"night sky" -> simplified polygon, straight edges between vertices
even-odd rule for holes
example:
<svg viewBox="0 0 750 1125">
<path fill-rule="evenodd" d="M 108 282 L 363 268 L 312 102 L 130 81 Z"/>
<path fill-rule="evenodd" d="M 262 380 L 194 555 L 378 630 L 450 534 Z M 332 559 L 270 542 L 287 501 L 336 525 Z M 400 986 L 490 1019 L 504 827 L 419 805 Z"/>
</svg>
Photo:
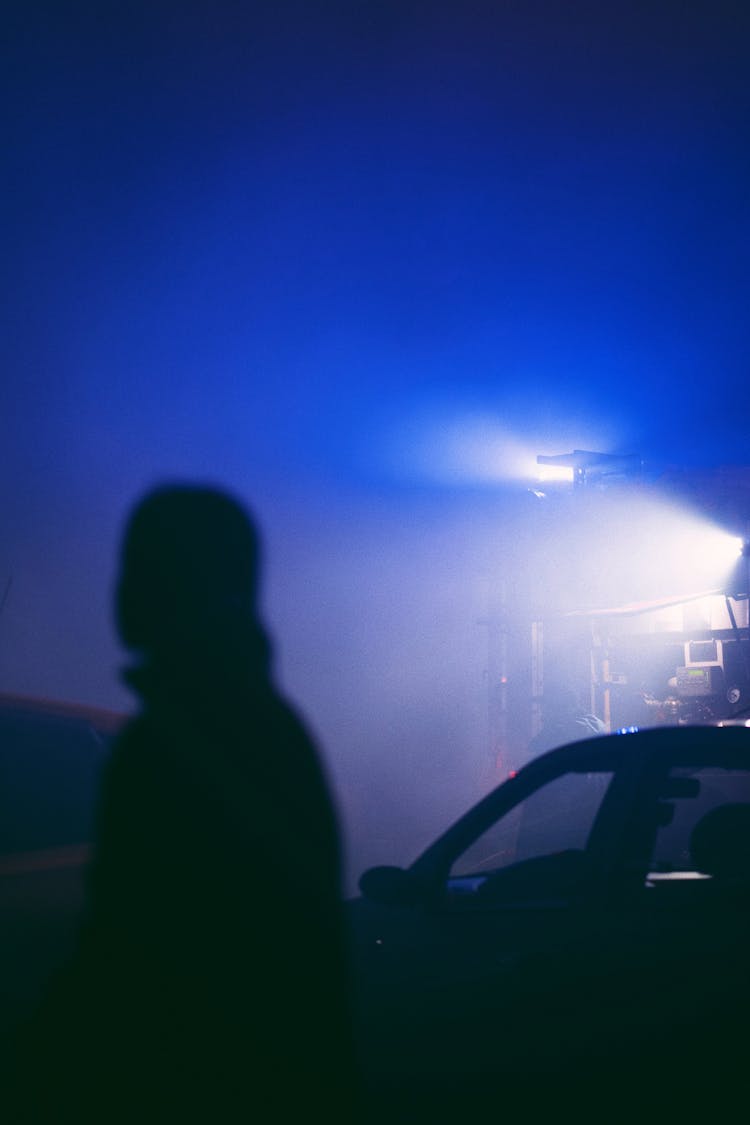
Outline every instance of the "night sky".
<svg viewBox="0 0 750 1125">
<path fill-rule="evenodd" d="M 3 105 L 2 512 L 0 583 L 12 582 L 0 622 L 0 675 L 4 689 L 124 706 L 109 606 L 118 540 L 127 508 L 145 487 L 167 477 L 210 479 L 236 491 L 256 512 L 266 543 L 265 611 L 277 642 L 278 674 L 319 735 L 343 798 L 356 805 L 360 762 L 394 785 L 389 754 L 412 762 L 404 791 L 416 806 L 442 785 L 463 801 L 484 754 L 486 640 L 477 622 L 497 574 L 562 546 L 526 513 L 535 455 L 579 448 L 628 453 L 690 470 L 747 464 L 750 157 L 748 153 L 750 8 L 741 2 L 382 2 L 40 3 L 28 0 L 3 7 L 1 84 Z M 613 499 L 612 518 L 636 536 L 639 520 Z"/>
</svg>

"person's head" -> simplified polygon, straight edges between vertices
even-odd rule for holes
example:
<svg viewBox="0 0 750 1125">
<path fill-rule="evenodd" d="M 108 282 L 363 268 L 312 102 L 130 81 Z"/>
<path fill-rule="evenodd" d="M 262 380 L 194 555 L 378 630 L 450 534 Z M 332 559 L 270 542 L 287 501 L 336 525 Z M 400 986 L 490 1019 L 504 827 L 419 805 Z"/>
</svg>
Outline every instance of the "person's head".
<svg viewBox="0 0 750 1125">
<path fill-rule="evenodd" d="M 147 494 L 133 509 L 125 528 L 116 596 L 116 623 L 123 646 L 150 658 L 180 656 L 196 650 L 213 649 L 257 629 L 257 598 L 259 574 L 259 540 L 251 518 L 237 501 L 219 489 L 204 485 L 174 484 L 161 486 Z"/>
<path fill-rule="evenodd" d="M 748 851 L 750 847 L 750 804 L 737 802 L 718 806 L 705 815 L 694 828 L 690 838 L 689 850 L 696 869 L 720 878 L 748 878 Z"/>
</svg>

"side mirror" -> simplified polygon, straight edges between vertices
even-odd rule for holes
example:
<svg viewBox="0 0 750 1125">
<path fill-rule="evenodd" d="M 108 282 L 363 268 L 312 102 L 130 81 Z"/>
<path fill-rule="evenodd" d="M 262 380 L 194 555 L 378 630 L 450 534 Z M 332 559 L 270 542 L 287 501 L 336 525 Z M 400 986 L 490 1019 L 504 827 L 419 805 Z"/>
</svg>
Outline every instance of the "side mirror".
<svg viewBox="0 0 750 1125">
<path fill-rule="evenodd" d="M 421 885 L 410 871 L 396 866 L 376 866 L 364 872 L 358 881 L 359 888 L 365 898 L 375 903 L 392 906 L 413 906 L 420 900 Z"/>
</svg>

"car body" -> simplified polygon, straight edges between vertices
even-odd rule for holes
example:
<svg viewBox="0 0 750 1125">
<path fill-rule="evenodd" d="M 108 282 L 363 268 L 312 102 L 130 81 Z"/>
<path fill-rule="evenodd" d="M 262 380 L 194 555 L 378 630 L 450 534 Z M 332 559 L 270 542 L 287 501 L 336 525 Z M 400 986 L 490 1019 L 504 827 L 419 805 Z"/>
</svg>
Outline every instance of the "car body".
<svg viewBox="0 0 750 1125">
<path fill-rule="evenodd" d="M 503 1109 L 543 1118 L 559 1109 L 559 1098 L 574 1099 L 582 1119 L 608 1120 L 641 1113 L 645 1086 L 657 1091 L 663 1110 L 691 1111 L 703 1097 L 717 1100 L 733 1086 L 732 1052 L 745 1048 L 748 984 L 746 946 L 750 876 L 750 731 L 743 727 L 698 726 L 654 729 L 596 738 L 551 751 L 528 764 L 469 810 L 408 868 L 373 868 L 361 877 L 362 897 L 348 904 L 355 968 L 360 1049 L 371 1099 L 382 1107 L 406 1106 L 403 1119 L 454 1120 L 471 1107 L 483 1113 L 502 1095 Z M 606 1101 L 618 1089 L 618 1105 Z"/>
<path fill-rule="evenodd" d="M 661 728 L 593 739 L 550 752 L 531 762 L 466 813 L 407 869 L 375 869 L 362 877 L 363 897 L 347 904 L 355 972 L 358 1041 L 373 1120 L 457 1120 L 461 1113 L 501 1101 L 504 1111 L 525 1110 L 532 1092 L 556 1099 L 596 1092 L 596 1120 L 615 1118 L 602 1110 L 601 1085 L 619 1081 L 622 1058 L 641 1075 L 656 1059 L 661 1072 L 698 1073 L 704 1051 L 700 1021 L 713 1017 L 724 1069 L 733 1059 L 725 1031 L 744 1021 L 748 993 L 745 966 L 748 840 L 736 840 L 744 863 L 727 873 L 698 870 L 688 854 L 691 829 L 715 806 L 750 804 L 750 730 L 739 727 Z M 86 870 L 100 773 L 123 716 L 93 708 L 0 695 L 0 953 L 1 1037 L 12 1032 L 73 946 L 84 900 Z"/>
<path fill-rule="evenodd" d="M 89 706 L 0 693 L 0 1037 L 10 1033 L 32 1006 L 47 980 L 71 950 L 84 903 L 85 879 L 100 775 L 113 738 L 124 720 L 121 714 Z"/>
</svg>

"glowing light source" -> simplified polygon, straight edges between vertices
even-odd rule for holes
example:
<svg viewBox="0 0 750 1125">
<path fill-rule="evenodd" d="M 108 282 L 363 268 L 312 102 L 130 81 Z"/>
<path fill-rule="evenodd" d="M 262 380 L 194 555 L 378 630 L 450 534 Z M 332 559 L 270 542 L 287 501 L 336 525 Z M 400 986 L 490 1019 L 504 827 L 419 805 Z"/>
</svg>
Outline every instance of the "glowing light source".
<svg viewBox="0 0 750 1125">
<path fill-rule="evenodd" d="M 636 479 L 641 473 L 644 465 L 638 456 L 603 453 L 575 448 L 571 454 L 551 455 L 538 455 L 536 459 L 541 469 L 552 470 L 567 470 L 571 475 L 565 478 L 572 480 L 574 484 L 581 486 L 594 481 L 600 482 L 606 479 L 609 482 Z"/>
<path fill-rule="evenodd" d="M 654 569 L 661 568 L 674 584 L 675 591 L 686 591 L 712 587 L 721 590 L 737 558 L 738 546 L 737 538 L 725 530 L 686 512 L 657 508 L 644 528 L 649 535 L 649 545 L 643 549 L 644 560 L 649 559 Z"/>
<path fill-rule="evenodd" d="M 494 410 L 439 399 L 401 410 L 398 417 L 384 421 L 376 454 L 381 464 L 403 477 L 447 484 L 485 484 L 491 486 L 507 482 L 562 481 L 570 483 L 573 478 L 570 466 L 562 466 L 560 471 L 544 469 L 540 474 L 536 450 L 550 445 L 552 425 L 547 417 L 541 425 L 535 415 L 535 405 L 527 404 L 520 410 L 517 403 L 506 410 Z M 576 418 L 575 425 L 562 416 L 554 421 L 555 441 L 568 442 L 574 430 L 574 440 L 606 441 L 608 445 L 619 440 L 598 420 Z"/>
<path fill-rule="evenodd" d="M 572 483 L 574 479 L 574 471 L 572 466 L 567 466 L 540 464 L 538 467 L 538 477 L 539 481 L 544 483 L 559 482 L 565 482 Z"/>
</svg>

